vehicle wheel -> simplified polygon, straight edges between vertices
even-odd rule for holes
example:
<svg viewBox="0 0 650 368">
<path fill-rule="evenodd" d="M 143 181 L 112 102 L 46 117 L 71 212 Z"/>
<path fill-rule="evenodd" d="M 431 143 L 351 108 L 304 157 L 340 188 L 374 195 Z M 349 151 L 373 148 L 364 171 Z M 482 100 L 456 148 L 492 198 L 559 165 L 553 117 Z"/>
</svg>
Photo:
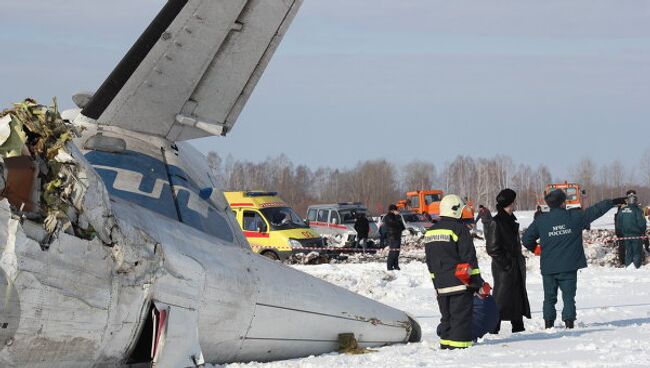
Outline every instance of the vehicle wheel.
<svg viewBox="0 0 650 368">
<path fill-rule="evenodd" d="M 268 251 L 264 251 L 260 254 L 262 255 L 273 260 L 277 260 L 276 261 L 280 260 L 280 259 L 277 253 L 273 252 L 274 251 L 266 250 Z"/>
</svg>

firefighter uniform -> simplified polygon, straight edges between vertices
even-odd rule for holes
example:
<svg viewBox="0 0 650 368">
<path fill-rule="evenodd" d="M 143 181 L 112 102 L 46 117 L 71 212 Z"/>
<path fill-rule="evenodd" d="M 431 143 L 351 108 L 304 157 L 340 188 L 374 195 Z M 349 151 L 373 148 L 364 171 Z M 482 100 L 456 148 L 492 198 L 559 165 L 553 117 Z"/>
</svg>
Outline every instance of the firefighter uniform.
<svg viewBox="0 0 650 368">
<path fill-rule="evenodd" d="M 472 329 L 473 295 L 483 284 L 479 269 L 472 237 L 467 227 L 456 218 L 448 217 L 441 217 L 440 221 L 435 224 L 425 235 L 426 262 L 437 293 L 437 299 L 440 311 L 442 316 L 437 331 L 440 338 L 440 344 L 443 349 L 464 348 L 472 346 Z M 456 267 L 460 264 L 469 264 L 471 268 L 471 281 L 469 285 L 464 284 L 456 275 Z"/>
</svg>

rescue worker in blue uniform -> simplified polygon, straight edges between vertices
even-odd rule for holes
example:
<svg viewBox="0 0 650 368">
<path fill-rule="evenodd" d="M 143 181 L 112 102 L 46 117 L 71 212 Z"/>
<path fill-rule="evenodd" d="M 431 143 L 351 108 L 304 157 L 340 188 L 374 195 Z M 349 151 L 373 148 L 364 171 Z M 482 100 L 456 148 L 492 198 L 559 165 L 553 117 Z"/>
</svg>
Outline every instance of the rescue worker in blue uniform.
<svg viewBox="0 0 650 368">
<path fill-rule="evenodd" d="M 544 296 L 543 313 L 546 328 L 553 328 L 556 317 L 555 305 L 557 301 L 558 286 L 560 288 L 564 305 L 562 316 L 566 328 L 573 328 L 576 317 L 575 297 L 577 289 L 577 270 L 587 267 L 582 238 L 582 231 L 589 224 L 602 216 L 617 204 L 625 203 L 625 197 L 600 202 L 584 210 L 569 210 L 565 209 L 566 194 L 560 188 L 547 194 L 544 199 L 550 208 L 550 212 L 535 219 L 523 235 L 523 245 L 532 252 L 541 246 L 541 272 L 543 279 Z"/>
<path fill-rule="evenodd" d="M 437 331 L 440 338 L 440 349 L 447 349 L 466 348 L 472 345 L 473 294 L 478 291 L 481 296 L 489 296 L 489 286 L 481 277 L 472 237 L 466 225 L 461 222 L 462 213 L 465 203 L 456 195 L 446 195 L 440 203 L 440 220 L 436 223 L 426 232 L 425 237 L 426 262 L 437 293 L 437 299 L 441 315 L 441 319 Z"/>
<path fill-rule="evenodd" d="M 616 227 L 619 231 L 621 236 L 625 238 L 632 237 L 637 237 L 640 239 L 623 239 L 625 251 L 625 265 L 626 267 L 633 263 L 636 269 L 641 268 L 643 256 L 643 241 L 640 237 L 644 236 L 647 229 L 646 220 L 642 210 L 638 205 L 638 198 L 635 191 L 629 190 L 627 198 L 626 205 L 622 206 L 616 218 Z"/>
</svg>

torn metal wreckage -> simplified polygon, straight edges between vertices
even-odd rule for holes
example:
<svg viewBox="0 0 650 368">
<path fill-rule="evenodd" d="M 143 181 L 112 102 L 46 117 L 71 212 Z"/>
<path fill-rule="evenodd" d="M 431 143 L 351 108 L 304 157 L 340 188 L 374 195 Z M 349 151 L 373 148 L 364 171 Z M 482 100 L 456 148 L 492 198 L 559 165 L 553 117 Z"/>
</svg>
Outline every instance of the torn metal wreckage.
<svg viewBox="0 0 650 368">
<path fill-rule="evenodd" d="M 349 292 L 252 253 L 232 218 L 225 219 L 232 235 L 208 236 L 194 227 L 180 223 L 111 194 L 98 171 L 108 173 L 104 165 L 91 166 L 92 150 L 83 154 L 72 139 L 79 132 L 59 118 L 55 108 L 47 108 L 29 100 L 2 114 L 23 121 L 51 115 L 65 141 L 41 136 L 25 127 L 24 167 L 18 168 L 17 173 L 33 180 L 32 193 L 26 196 L 14 196 L 5 186 L 0 204 L 0 282 L 7 290 L 0 295 L 0 324 L 0 362 L 3 367 L 107 367 L 138 366 L 177 367 L 196 366 L 200 363 L 282 359 L 338 350 L 340 333 L 352 333 L 358 340 L 359 348 L 419 340 L 419 329 L 416 322 L 403 313 Z M 6 183 L 11 183 L 14 173 L 12 167 L 3 163 L 0 167 Z M 97 138 L 96 130 L 90 127 L 78 139 Z M 212 208 L 221 208 L 221 215 L 229 213 L 224 200 Z M 23 198 L 36 198 L 27 211 Z M 128 147 L 140 143 L 123 135 Z M 122 188 L 115 179 L 112 188 Z M 33 112 L 25 115 L 16 112 L 24 110 Z"/>
<path fill-rule="evenodd" d="M 24 218 L 31 238 L 38 239 L 42 247 L 47 248 L 52 241 L 52 236 L 61 231 L 71 235 L 90 240 L 97 235 L 84 210 L 84 202 L 89 184 L 88 176 L 75 161 L 83 156 L 72 142 L 72 138 L 80 134 L 68 123 L 61 120 L 55 100 L 52 108 L 37 104 L 34 100 L 28 99 L 0 113 L 0 131 L 11 125 L 10 134 L 0 136 L 0 162 L 2 171 L 0 177 L 0 198 L 6 198 L 14 211 Z M 35 225 L 35 221 L 43 223 L 42 227 Z"/>
<path fill-rule="evenodd" d="M 363 297 L 253 253 L 222 192 L 217 189 L 204 156 L 194 149 L 186 140 L 229 133 L 298 9 L 302 0 L 170 0 L 97 92 L 73 97 L 79 108 L 62 112 L 29 99 L 0 114 L 0 272 L 0 283 L 6 290 L 0 294 L 0 368 L 149 367 L 172 368 L 201 366 L 205 363 L 218 363 L 277 360 L 338 351 L 340 334 L 349 334 L 350 352 L 389 344 L 419 341 L 420 331 L 417 322 L 401 311 Z"/>
<path fill-rule="evenodd" d="M 225 199 L 208 205 L 225 219 L 226 231 L 209 236 L 195 224 L 187 225 L 128 201 L 115 188 L 127 189 L 118 180 L 120 173 L 88 161 L 96 151 L 78 149 L 76 143 L 98 138 L 96 126 L 77 129 L 59 118 L 55 107 L 47 108 L 29 100 L 2 114 L 23 123 L 26 149 L 21 149 L 24 166 L 14 170 L 11 165 L 0 164 L 5 183 L 11 183 L 15 174 L 32 180 L 32 194 L 15 196 L 4 187 L 0 210 L 0 283 L 6 290 L 1 294 L 0 365 L 7 367 L 114 367 L 134 366 L 191 367 L 202 363 L 282 359 L 339 350 L 340 333 L 352 333 L 358 340 L 359 349 L 393 343 L 419 340 L 419 328 L 415 321 L 402 312 L 379 304 L 252 253 L 233 218 L 229 218 Z M 25 119 L 35 120 L 50 115 L 64 141 L 33 133 Z M 143 142 L 120 133 L 127 148 L 134 148 Z M 182 213 L 195 209 L 200 212 L 199 204 L 189 201 Z M 112 173 L 114 179 L 110 190 L 104 185 Z M 117 138 L 105 128 L 100 136 Z M 26 209 L 24 198 L 30 198 L 33 207 Z"/>
</svg>

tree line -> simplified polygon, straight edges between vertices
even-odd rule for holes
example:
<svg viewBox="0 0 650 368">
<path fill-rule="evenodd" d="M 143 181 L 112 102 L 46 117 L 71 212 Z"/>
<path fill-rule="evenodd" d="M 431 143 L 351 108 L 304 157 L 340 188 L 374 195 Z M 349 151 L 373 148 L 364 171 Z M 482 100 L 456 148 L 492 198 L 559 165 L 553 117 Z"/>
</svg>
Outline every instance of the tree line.
<svg viewBox="0 0 650 368">
<path fill-rule="evenodd" d="M 312 204 L 358 201 L 363 202 L 373 214 L 384 213 L 388 205 L 404 198 L 407 191 L 422 189 L 441 189 L 447 193 L 454 193 L 472 200 L 476 209 L 480 203 L 494 210 L 496 196 L 501 189 L 508 187 L 518 192 L 518 208 L 524 210 L 534 210 L 547 184 L 567 181 L 581 183 L 588 194 L 588 202 L 592 203 L 604 199 L 623 195 L 630 188 L 636 189 L 643 203 L 650 203 L 650 149 L 648 149 L 634 170 L 627 169 L 619 160 L 600 165 L 587 157 L 572 165 L 566 178 L 553 176 L 548 167 L 541 165 L 536 167 L 514 162 L 510 156 L 499 155 L 491 158 L 477 158 L 460 155 L 438 167 L 435 163 L 417 160 L 401 166 L 383 159 L 362 161 L 350 168 L 319 167 L 314 169 L 304 165 L 295 165 L 285 154 L 258 162 L 239 160 L 230 155 L 222 158 L 217 152 L 209 152 L 207 156 L 212 173 L 223 190 L 229 191 L 258 189 L 278 192 L 299 214 L 304 215 L 307 207 Z"/>
</svg>

